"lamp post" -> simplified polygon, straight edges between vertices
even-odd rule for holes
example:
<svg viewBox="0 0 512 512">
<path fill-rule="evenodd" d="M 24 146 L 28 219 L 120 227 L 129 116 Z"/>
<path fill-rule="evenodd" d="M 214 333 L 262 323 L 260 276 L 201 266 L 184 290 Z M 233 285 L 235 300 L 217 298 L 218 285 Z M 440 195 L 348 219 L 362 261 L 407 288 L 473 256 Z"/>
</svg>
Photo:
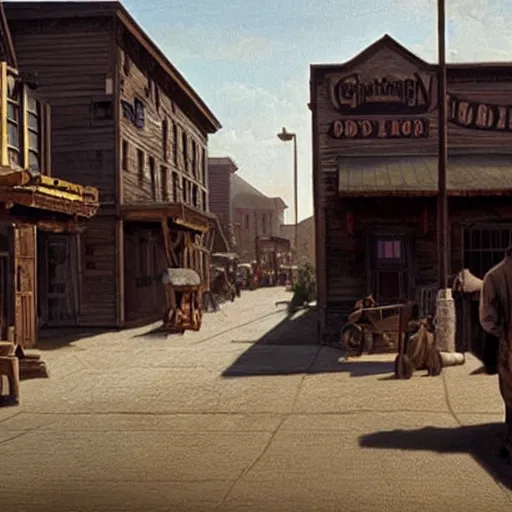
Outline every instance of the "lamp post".
<svg viewBox="0 0 512 512">
<path fill-rule="evenodd" d="M 293 177 L 294 185 L 294 229 L 295 259 L 298 264 L 298 254 L 299 250 L 298 241 L 298 181 L 297 158 L 297 137 L 295 133 L 287 132 L 285 128 L 283 127 L 281 132 L 276 135 L 281 141 L 288 142 L 293 140 L 293 159 L 294 179 Z"/>
</svg>

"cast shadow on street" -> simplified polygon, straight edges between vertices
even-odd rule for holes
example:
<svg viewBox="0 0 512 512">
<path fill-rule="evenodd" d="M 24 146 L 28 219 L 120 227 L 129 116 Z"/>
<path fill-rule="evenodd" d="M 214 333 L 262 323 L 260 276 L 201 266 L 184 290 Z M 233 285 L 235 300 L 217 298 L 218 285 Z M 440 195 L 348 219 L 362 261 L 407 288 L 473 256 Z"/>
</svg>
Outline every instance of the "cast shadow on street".
<svg viewBox="0 0 512 512">
<path fill-rule="evenodd" d="M 452 428 L 428 427 L 415 430 L 395 430 L 378 432 L 364 435 L 359 438 L 359 445 L 363 448 L 430 451 L 440 453 L 466 453 L 472 456 L 479 465 L 505 487 L 512 490 L 512 465 L 500 457 L 499 453 L 504 427 L 504 423 L 490 423 L 488 424 L 471 425 Z"/>
<path fill-rule="evenodd" d="M 342 359 L 343 353 L 335 348 L 326 346 L 322 347 L 317 343 L 317 313 L 316 308 L 309 308 L 287 317 L 275 327 L 256 341 L 246 340 L 232 340 L 233 343 L 247 343 L 251 346 L 233 362 L 221 375 L 226 378 L 235 377 L 266 376 L 344 372 L 350 373 L 351 377 L 358 377 L 393 373 L 393 363 L 385 361 L 359 361 L 355 359 L 347 362 Z"/>
<path fill-rule="evenodd" d="M 88 329 L 80 328 L 69 328 L 64 327 L 60 328 L 45 328 L 40 330 L 36 349 L 43 351 L 50 351 L 64 348 L 79 340 L 92 337 L 111 332 L 113 333 L 118 331 L 114 329 L 100 328 L 92 328 Z"/>
</svg>

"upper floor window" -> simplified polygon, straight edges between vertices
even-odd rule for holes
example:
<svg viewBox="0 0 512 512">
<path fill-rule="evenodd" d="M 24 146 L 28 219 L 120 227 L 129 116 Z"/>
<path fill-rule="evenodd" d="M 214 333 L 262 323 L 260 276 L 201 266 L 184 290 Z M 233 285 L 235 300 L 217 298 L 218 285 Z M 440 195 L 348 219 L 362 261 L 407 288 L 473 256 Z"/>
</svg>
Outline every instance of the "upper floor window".
<svg viewBox="0 0 512 512">
<path fill-rule="evenodd" d="M 121 158 L 122 162 L 122 169 L 126 171 L 128 168 L 129 149 L 129 145 L 128 141 L 124 140 L 122 142 L 122 154 Z"/>
<path fill-rule="evenodd" d="M 154 88 L 154 98 L 156 109 L 159 110 L 160 108 L 160 91 L 157 85 L 155 85 Z"/>
<path fill-rule="evenodd" d="M 155 160 L 153 157 L 149 157 L 149 168 L 150 174 L 151 188 L 151 192 L 153 200 L 156 200 L 157 191 L 156 189 L 156 185 L 155 164 Z"/>
<path fill-rule="evenodd" d="M 168 129 L 168 121 L 169 120 L 165 119 L 162 122 L 162 157 L 164 161 L 167 161 L 168 157 L 168 136 L 169 138 Z"/>
<path fill-rule="evenodd" d="M 201 180 L 203 184 L 206 184 L 207 178 L 207 159 L 206 152 L 205 148 L 202 148 L 201 167 Z"/>
<path fill-rule="evenodd" d="M 191 143 L 192 149 L 192 172 L 196 177 L 198 173 L 197 164 L 197 146 L 195 141 L 192 141 L 192 145 Z"/>
<path fill-rule="evenodd" d="M 40 171 L 41 164 L 40 127 L 40 106 L 33 96 L 32 96 L 26 91 L 25 96 L 25 100 L 27 115 L 27 136 L 28 146 L 27 150 L 28 154 L 28 168 L 34 171 Z"/>
<path fill-rule="evenodd" d="M 185 131 L 183 131 L 182 134 L 182 152 L 183 164 L 186 171 L 188 171 L 189 166 L 188 157 L 188 139 L 187 135 Z"/>
<path fill-rule="evenodd" d="M 106 100 L 102 101 L 97 101 L 93 102 L 93 118 L 96 120 L 112 120 L 114 116 L 113 108 L 113 104 L 111 100 Z"/>
<path fill-rule="evenodd" d="M 207 195 L 205 191 L 203 191 L 202 194 L 202 208 L 204 211 L 208 211 L 209 210 L 207 202 Z"/>
<path fill-rule="evenodd" d="M 178 202 L 179 198 L 179 177 L 177 173 L 173 172 L 172 178 L 173 182 L 172 184 L 173 200 L 174 202 Z"/>
<path fill-rule="evenodd" d="M 263 214 L 262 217 L 262 234 L 265 235 L 267 231 L 266 214 Z"/>
<path fill-rule="evenodd" d="M 136 98 L 134 101 L 134 107 L 135 125 L 137 128 L 142 129 L 144 128 L 145 122 L 144 105 L 142 101 Z"/>
<path fill-rule="evenodd" d="M 249 229 L 250 225 L 250 216 L 251 215 L 247 214 L 245 216 L 245 228 L 248 229 Z"/>
<path fill-rule="evenodd" d="M 192 203 L 194 207 L 197 207 L 198 205 L 198 192 L 197 185 L 192 185 Z"/>
<path fill-rule="evenodd" d="M 9 164 L 15 166 L 21 166 L 22 164 L 20 152 L 20 135 L 21 131 L 20 120 L 20 88 L 16 79 L 13 75 L 7 75 L 7 141 L 9 160 Z"/>
<path fill-rule="evenodd" d="M 173 160 L 175 165 L 178 165 L 178 128 L 176 123 L 173 123 Z"/>
<path fill-rule="evenodd" d="M 137 159 L 138 177 L 138 181 L 139 187 L 142 187 L 144 183 L 144 176 L 145 158 L 143 150 L 137 149 Z"/>
<path fill-rule="evenodd" d="M 160 169 L 161 177 L 161 187 L 162 201 L 167 202 L 169 201 L 168 178 L 168 172 L 166 167 L 161 165 Z"/>
</svg>

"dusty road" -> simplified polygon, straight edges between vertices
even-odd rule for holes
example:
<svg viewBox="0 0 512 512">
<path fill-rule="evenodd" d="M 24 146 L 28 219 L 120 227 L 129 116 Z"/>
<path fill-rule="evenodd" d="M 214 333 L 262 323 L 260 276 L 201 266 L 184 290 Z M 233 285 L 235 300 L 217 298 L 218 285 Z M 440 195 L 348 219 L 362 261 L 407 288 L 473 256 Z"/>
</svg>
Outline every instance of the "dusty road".
<svg viewBox="0 0 512 512">
<path fill-rule="evenodd" d="M 471 357 L 465 366 L 447 369 L 442 377 L 426 378 L 420 373 L 410 381 L 391 380 L 391 357 L 366 357 L 354 363 L 340 363 L 338 351 L 309 344 L 315 325 L 306 314 L 286 322 L 285 312 L 275 307 L 275 301 L 289 296 L 281 289 L 251 291 L 219 313 L 207 315 L 202 332 L 167 338 L 149 333 L 149 327 L 88 337 L 41 351 L 52 372 L 50 379 L 23 381 L 21 407 L 0 409 L 0 512 L 145 511 L 259 511 L 437 512 L 458 510 L 496 512 L 512 508 L 512 469 L 500 464 L 495 454 L 502 410 L 495 377 L 472 373 L 480 366 Z"/>
</svg>

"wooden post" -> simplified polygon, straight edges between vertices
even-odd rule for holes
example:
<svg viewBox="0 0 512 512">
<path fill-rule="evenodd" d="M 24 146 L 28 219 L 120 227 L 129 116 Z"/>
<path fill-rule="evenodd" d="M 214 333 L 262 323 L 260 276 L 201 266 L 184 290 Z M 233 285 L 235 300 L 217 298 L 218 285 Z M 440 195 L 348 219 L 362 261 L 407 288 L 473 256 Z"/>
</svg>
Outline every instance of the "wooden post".
<svg viewBox="0 0 512 512">
<path fill-rule="evenodd" d="M 439 127 L 438 154 L 438 175 L 437 230 L 439 273 L 439 289 L 444 290 L 448 288 L 447 268 L 448 264 L 447 243 L 448 232 L 447 191 L 446 176 L 447 168 L 447 137 L 446 80 L 445 43 L 445 4 L 444 0 L 438 0 L 438 87 L 438 123 Z"/>
</svg>

